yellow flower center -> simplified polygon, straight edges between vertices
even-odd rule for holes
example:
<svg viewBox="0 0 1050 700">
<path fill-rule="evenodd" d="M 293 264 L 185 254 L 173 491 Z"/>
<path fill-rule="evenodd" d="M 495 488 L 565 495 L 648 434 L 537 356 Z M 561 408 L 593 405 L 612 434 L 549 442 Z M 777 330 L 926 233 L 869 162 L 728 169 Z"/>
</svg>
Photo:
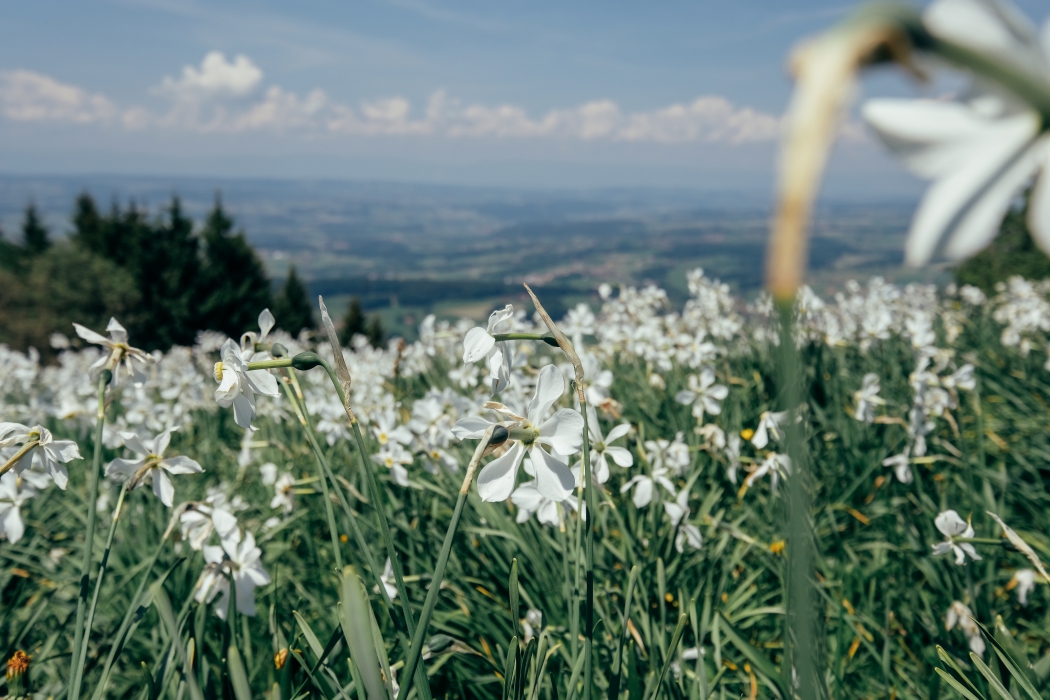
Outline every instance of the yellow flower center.
<svg viewBox="0 0 1050 700">
<path fill-rule="evenodd" d="M 223 375 L 223 362 L 220 361 L 215 363 L 214 368 L 214 376 L 216 381 L 221 383 Z"/>
</svg>

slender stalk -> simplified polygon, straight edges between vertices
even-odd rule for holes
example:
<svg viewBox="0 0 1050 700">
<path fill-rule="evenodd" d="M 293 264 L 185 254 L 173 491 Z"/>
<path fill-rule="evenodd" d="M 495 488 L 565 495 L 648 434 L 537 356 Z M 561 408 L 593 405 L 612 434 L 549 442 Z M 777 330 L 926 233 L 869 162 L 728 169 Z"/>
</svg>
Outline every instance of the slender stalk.
<svg viewBox="0 0 1050 700">
<path fill-rule="evenodd" d="M 111 370 L 102 370 L 97 381 L 97 422 L 95 434 L 93 462 L 89 478 L 89 488 L 87 502 L 87 520 L 84 549 L 81 568 L 80 587 L 78 596 L 70 674 L 70 684 L 68 700 L 79 700 L 82 671 L 79 662 L 81 656 L 80 649 L 84 642 L 85 632 L 84 628 L 94 536 L 97 513 L 98 483 L 102 457 L 102 440 L 105 417 L 105 389 L 112 377 Z"/>
<path fill-rule="evenodd" d="M 343 567 L 338 531 L 335 520 L 333 508 L 329 492 L 328 481 L 324 472 L 323 459 L 320 448 L 306 419 L 304 407 L 299 407 L 298 403 L 288 384 L 281 382 L 288 400 L 296 407 L 296 415 L 318 461 L 320 470 L 319 479 L 321 483 L 334 558 L 337 570 L 341 571 Z"/>
<path fill-rule="evenodd" d="M 28 441 L 0 467 L 0 476 L 2 476 L 17 464 L 26 454 L 39 445 L 39 439 L 37 439 Z"/>
<path fill-rule="evenodd" d="M 92 700 L 98 700 L 104 695 L 110 672 L 117 655 L 123 647 L 126 635 L 132 623 L 132 618 L 148 581 L 152 570 L 162 551 L 167 538 L 162 539 L 147 566 L 143 576 L 120 625 L 102 671 L 98 686 L 92 696 Z"/>
<path fill-rule="evenodd" d="M 544 342 L 553 347 L 558 347 L 558 342 L 552 335 L 525 333 L 508 333 L 504 334 L 497 334 L 492 337 L 498 342 L 510 340 L 528 340 Z"/>
<path fill-rule="evenodd" d="M 465 502 L 476 471 L 485 450 L 492 438 L 494 427 L 490 427 L 478 445 L 466 472 L 449 526 L 447 530 L 420 617 L 419 624 L 415 629 L 405 662 L 403 677 L 406 679 L 397 696 L 397 700 L 405 700 L 413 687 L 414 675 L 422 653 L 423 639 L 438 598 L 446 566 Z"/>
<path fill-rule="evenodd" d="M 410 612 L 404 626 L 400 625 L 393 612 L 395 608 L 382 579 L 382 568 L 377 565 L 370 547 L 364 537 L 353 511 L 350 507 L 318 443 L 304 405 L 300 405 L 297 398 L 302 395 L 298 388 L 294 373 L 289 373 L 289 377 L 296 387 L 295 395 L 289 391 L 288 396 L 296 410 L 315 455 L 323 471 L 322 480 L 327 479 L 330 483 L 349 522 L 360 552 L 364 555 L 367 565 L 374 577 L 378 588 L 385 602 L 402 646 L 409 645 L 405 629 L 411 634 L 413 629 Z M 429 686 L 425 679 L 424 670 L 420 669 L 418 681 L 423 689 L 423 700 L 430 700 Z M 400 590 L 403 612 L 407 606 L 407 598 L 402 587 Z M 343 393 L 336 384 L 341 398 Z"/>
<path fill-rule="evenodd" d="M 814 568 L 813 533 L 810 518 L 811 500 L 809 467 L 801 427 L 796 421 L 800 404 L 799 382 L 802 370 L 793 334 L 794 297 L 789 299 L 777 298 L 776 303 L 780 316 L 781 328 L 778 358 L 782 407 L 788 412 L 784 429 L 788 455 L 791 461 L 791 475 L 786 481 L 787 538 L 788 546 L 786 561 L 785 592 L 787 633 L 785 637 L 786 661 L 782 670 L 785 676 L 785 687 L 796 687 L 791 674 L 796 673 L 800 697 L 821 698 L 816 651 L 817 637 L 816 603 L 812 581 Z"/>
<path fill-rule="evenodd" d="M 108 534 L 105 548 L 96 579 L 91 602 L 87 612 L 84 642 L 78 653 L 79 657 L 77 665 L 78 671 L 76 679 L 79 693 L 79 686 L 82 679 L 82 675 L 95 612 L 108 562 L 114 536 L 126 495 L 129 481 L 125 481 L 122 485 L 114 511 Z"/>
<path fill-rule="evenodd" d="M 585 399 L 580 401 L 580 409 L 584 420 L 582 456 L 584 471 L 584 494 L 586 498 L 586 513 L 585 550 L 586 564 L 584 632 L 584 700 L 590 700 L 592 696 L 593 670 L 594 596 L 594 535 L 598 521 L 594 495 L 595 488 L 592 482 L 592 474 L 589 451 L 590 452 L 588 416 L 587 406 Z M 581 390 L 580 396 L 585 396 Z"/>
</svg>

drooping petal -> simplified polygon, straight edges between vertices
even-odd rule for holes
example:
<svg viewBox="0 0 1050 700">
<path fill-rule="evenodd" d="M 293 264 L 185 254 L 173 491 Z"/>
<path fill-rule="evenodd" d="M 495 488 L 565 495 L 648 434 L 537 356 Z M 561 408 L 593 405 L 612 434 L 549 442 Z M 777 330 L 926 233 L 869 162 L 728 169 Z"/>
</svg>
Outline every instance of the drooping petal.
<svg viewBox="0 0 1050 700">
<path fill-rule="evenodd" d="M 17 543 L 24 534 L 24 525 L 20 515 L 20 509 L 16 506 L 11 506 L 4 512 L 0 512 L 0 531 L 5 532 L 8 540 L 11 544 Z"/>
<path fill-rule="evenodd" d="M 251 425 L 251 421 L 254 417 L 255 413 L 254 407 L 251 401 L 243 394 L 239 394 L 232 400 L 235 421 L 237 425 L 245 429 L 249 429 Z"/>
<path fill-rule="evenodd" d="M 525 452 L 525 447 L 518 441 L 504 454 L 491 462 L 482 469 L 477 478 L 477 484 L 478 492 L 483 501 L 494 502 L 506 500 L 514 490 L 518 466 Z"/>
<path fill-rule="evenodd" d="M 107 477 L 114 477 L 118 476 L 128 478 L 137 472 L 145 464 L 145 458 L 134 460 L 129 460 L 116 458 L 106 465 L 104 475 Z"/>
<path fill-rule="evenodd" d="M 63 463 L 67 463 L 73 460 L 82 459 L 78 446 L 73 440 L 60 440 L 54 441 L 45 448 L 55 460 Z"/>
<path fill-rule="evenodd" d="M 486 356 L 491 351 L 495 344 L 495 339 L 484 328 L 476 327 L 468 331 L 464 339 L 464 348 L 463 363 L 469 364 L 477 361 Z"/>
<path fill-rule="evenodd" d="M 554 365 L 550 364 L 541 369 L 537 378 L 536 393 L 529 405 L 527 413 L 528 420 L 534 425 L 540 425 L 555 402 L 565 393 L 565 378 L 561 371 Z"/>
<path fill-rule="evenodd" d="M 279 395 L 279 387 L 275 376 L 269 370 L 262 369 L 258 370 L 251 370 L 246 373 L 252 385 L 253 390 L 257 392 L 268 396 L 275 397 Z"/>
<path fill-rule="evenodd" d="M 1050 256 L 1050 139 L 1044 136 L 1040 143 L 1041 157 L 1041 173 L 1032 191 L 1028 212 L 1028 223 L 1032 237 L 1041 250 L 1046 254 Z M 1050 36 L 1050 24 L 1048 24 L 1048 36 Z"/>
<path fill-rule="evenodd" d="M 575 485 L 575 479 L 566 465 L 549 454 L 539 446 L 533 446 L 530 452 L 536 471 L 537 487 L 541 495 L 556 502 L 561 502 L 571 494 Z"/>
<path fill-rule="evenodd" d="M 968 525 L 967 521 L 963 520 L 955 510 L 947 510 L 938 514 L 935 519 L 935 526 L 941 533 L 947 537 L 959 536 L 967 529 Z"/>
<path fill-rule="evenodd" d="M 174 494 L 174 488 L 169 476 L 161 469 L 155 468 L 151 470 L 152 486 L 154 493 L 163 504 L 168 507 L 172 506 Z"/>
<path fill-rule="evenodd" d="M 582 445 L 584 424 L 582 414 L 572 409 L 561 409 L 540 425 L 538 441 L 551 446 L 553 450 L 563 455 L 575 454 Z"/>
<path fill-rule="evenodd" d="M 507 304 L 504 308 L 495 310 L 491 313 L 488 320 L 487 329 L 488 333 L 494 333 L 497 325 L 512 317 L 514 312 L 513 305 Z"/>
<path fill-rule="evenodd" d="M 256 583 L 243 571 L 239 571 L 234 574 L 234 581 L 236 589 L 237 608 L 238 612 L 250 617 L 254 617 L 256 613 L 255 596 Z"/>
</svg>

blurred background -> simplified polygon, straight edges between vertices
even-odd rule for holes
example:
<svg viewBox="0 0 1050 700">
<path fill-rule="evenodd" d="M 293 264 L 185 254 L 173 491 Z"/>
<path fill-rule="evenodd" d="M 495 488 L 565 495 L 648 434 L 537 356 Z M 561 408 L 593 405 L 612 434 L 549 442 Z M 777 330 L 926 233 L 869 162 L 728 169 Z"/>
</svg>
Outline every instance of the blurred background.
<svg viewBox="0 0 1050 700">
<path fill-rule="evenodd" d="M 785 60 L 795 42 L 845 16 L 854 3 L 803 1 L 596 3 L 369 0 L 357 3 L 197 2 L 178 0 L 114 0 L 107 2 L 4 3 L 0 17 L 0 342 L 49 354 L 74 319 L 99 329 L 115 314 L 144 348 L 189 344 L 203 328 L 239 334 L 266 304 L 292 334 L 313 324 L 314 295 L 323 293 L 347 332 L 363 332 L 379 344 L 394 333 L 410 338 L 423 315 L 484 317 L 494 305 L 518 299 L 523 281 L 540 287 L 555 318 L 576 302 L 597 302 L 598 283 L 663 286 L 676 306 L 686 296 L 685 271 L 699 266 L 746 296 L 760 289 L 779 123 L 791 93 Z M 896 281 L 947 281 L 961 272 L 934 267 L 919 272 L 900 268 L 902 241 L 923 186 L 891 162 L 854 114 L 844 124 L 818 213 L 811 259 L 811 283 L 819 294 L 833 293 L 848 279 L 880 274 Z M 970 266 L 968 281 L 988 287 L 1008 270 L 1043 263 L 1030 249 L 1021 215 L 1006 220 L 1014 236 Z M 882 95 L 915 93 L 914 85 L 875 73 L 864 88 Z M 925 94 L 948 94 L 959 85 L 950 80 L 923 88 Z M 1039 2 L 1028 0 L 1021 9 L 1039 17 Z"/>
</svg>

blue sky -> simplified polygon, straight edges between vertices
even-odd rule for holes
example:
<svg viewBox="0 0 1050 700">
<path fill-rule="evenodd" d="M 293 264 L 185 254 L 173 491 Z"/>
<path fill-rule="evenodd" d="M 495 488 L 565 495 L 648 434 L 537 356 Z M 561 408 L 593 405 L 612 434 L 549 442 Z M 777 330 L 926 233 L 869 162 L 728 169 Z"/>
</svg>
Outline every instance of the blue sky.
<svg viewBox="0 0 1050 700">
<path fill-rule="evenodd" d="M 355 2 L 197 2 L 189 0 L 39 1 L 0 4 L 0 172 L 350 178 L 533 187 L 678 186 L 753 192 L 769 190 L 775 157 L 776 125 L 791 92 L 783 65 L 792 44 L 842 18 L 855 3 L 809 0 L 621 2 L 362 0 Z M 869 197 L 912 196 L 920 191 L 857 126 L 839 147 L 833 167 L 835 191 Z M 882 94 L 910 89 L 897 79 L 875 78 L 865 88 Z M 1040 20 L 1044 11 L 1028 0 L 1019 6 Z"/>
</svg>

